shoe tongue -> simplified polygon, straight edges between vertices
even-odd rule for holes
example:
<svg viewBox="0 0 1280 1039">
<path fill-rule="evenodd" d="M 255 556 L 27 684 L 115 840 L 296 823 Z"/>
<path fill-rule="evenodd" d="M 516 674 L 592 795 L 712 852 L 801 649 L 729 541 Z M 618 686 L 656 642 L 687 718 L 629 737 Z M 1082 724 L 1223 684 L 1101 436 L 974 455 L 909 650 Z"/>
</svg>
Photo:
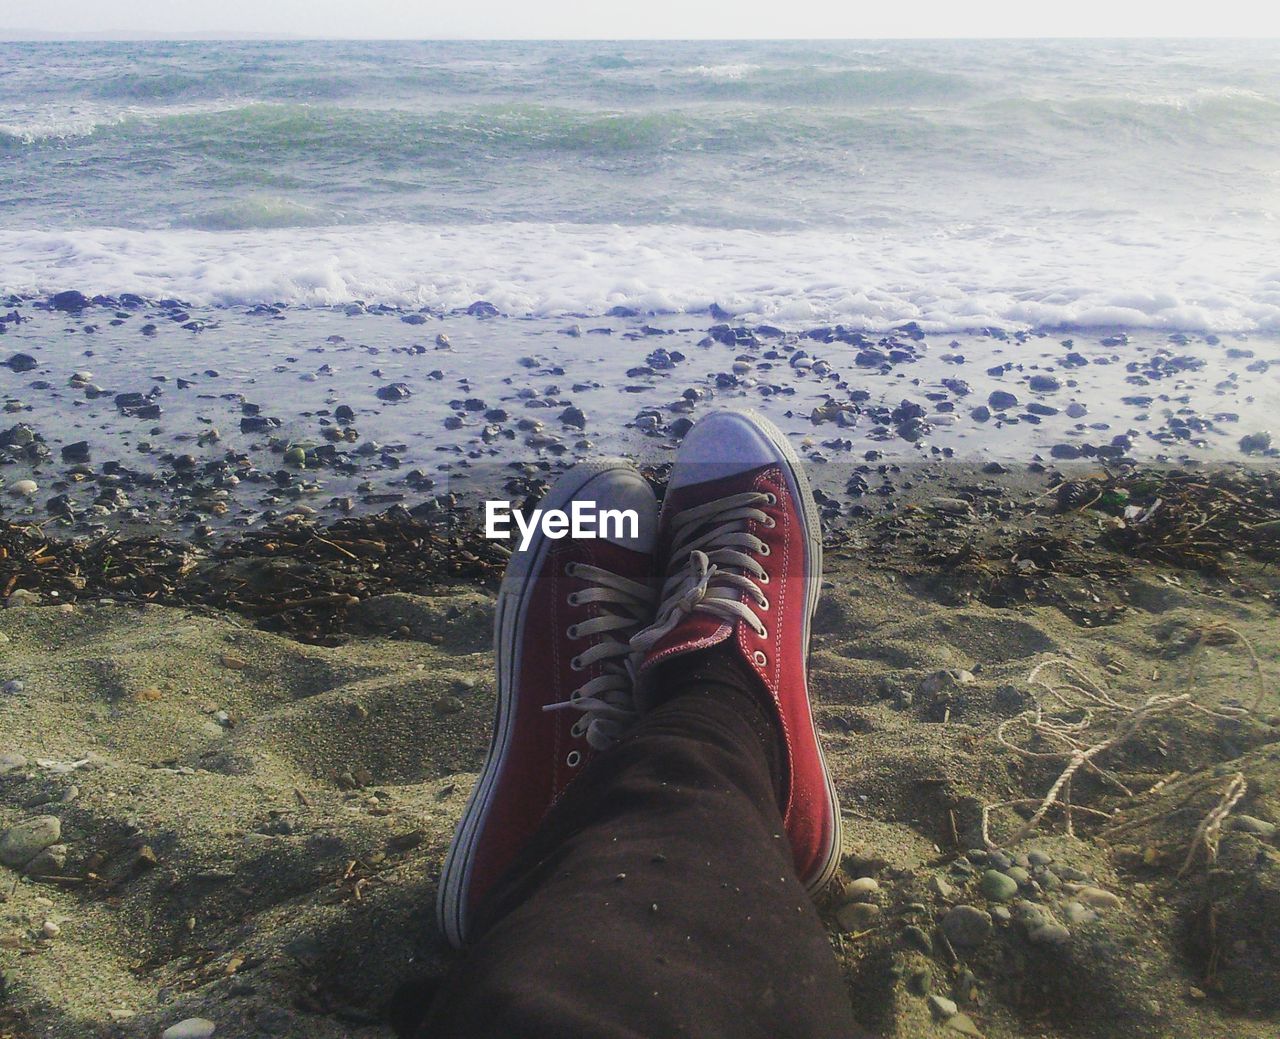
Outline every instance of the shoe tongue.
<svg viewBox="0 0 1280 1039">
<path fill-rule="evenodd" d="M 678 626 L 654 644 L 646 654 L 639 667 L 636 694 L 641 710 L 647 709 L 652 699 L 647 692 L 647 680 L 659 665 L 683 655 L 703 650 L 722 643 L 732 635 L 734 625 L 710 613 L 696 612 L 684 618 Z"/>
</svg>

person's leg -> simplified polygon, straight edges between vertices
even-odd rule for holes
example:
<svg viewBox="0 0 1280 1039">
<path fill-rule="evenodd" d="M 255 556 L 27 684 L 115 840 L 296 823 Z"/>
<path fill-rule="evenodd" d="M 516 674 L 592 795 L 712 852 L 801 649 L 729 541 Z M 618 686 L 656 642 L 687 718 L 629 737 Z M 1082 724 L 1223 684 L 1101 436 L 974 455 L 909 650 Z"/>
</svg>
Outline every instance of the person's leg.
<svg viewBox="0 0 1280 1039">
<path fill-rule="evenodd" d="M 602 756 L 573 784 L 475 917 L 476 941 L 438 994 L 419 1037 L 723 1037 L 727 1039 L 848 1037 L 858 1034 L 845 987 L 825 932 L 796 872 L 779 808 L 778 737 L 747 674 L 730 658 L 713 650 L 663 671 L 653 685 L 660 702 L 611 753 Z"/>
</svg>

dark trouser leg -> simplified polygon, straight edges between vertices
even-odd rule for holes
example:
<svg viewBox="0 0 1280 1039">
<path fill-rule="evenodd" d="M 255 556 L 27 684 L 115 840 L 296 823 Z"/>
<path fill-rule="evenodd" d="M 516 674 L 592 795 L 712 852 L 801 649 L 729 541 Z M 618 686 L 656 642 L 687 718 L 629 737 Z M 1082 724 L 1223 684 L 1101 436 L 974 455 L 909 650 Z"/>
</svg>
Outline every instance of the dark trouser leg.
<svg viewBox="0 0 1280 1039">
<path fill-rule="evenodd" d="M 687 1037 L 735 1039 L 846 1039 L 859 1034 L 832 950 L 814 908 L 794 873 L 761 734 L 768 725 L 749 694 L 717 686 L 712 694 L 689 685 L 647 715 L 624 741 L 575 782 L 510 874 L 488 898 L 467 956 L 440 991 L 419 1037 L 567 1038 Z"/>
</svg>

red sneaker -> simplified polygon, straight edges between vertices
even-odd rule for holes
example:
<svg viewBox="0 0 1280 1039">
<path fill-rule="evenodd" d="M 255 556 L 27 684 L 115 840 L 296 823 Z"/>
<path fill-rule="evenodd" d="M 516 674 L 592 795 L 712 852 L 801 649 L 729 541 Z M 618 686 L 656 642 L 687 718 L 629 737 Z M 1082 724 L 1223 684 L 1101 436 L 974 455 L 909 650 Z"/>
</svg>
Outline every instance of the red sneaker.
<svg viewBox="0 0 1280 1039">
<path fill-rule="evenodd" d="M 821 586 L 821 538 L 818 514 L 798 458 L 776 426 L 751 412 L 716 412 L 705 417 L 688 433 L 679 451 L 661 513 L 658 555 L 665 577 L 656 621 L 632 640 L 632 648 L 643 655 L 639 676 L 643 697 L 644 676 L 666 660 L 723 643 L 735 645 L 749 671 L 760 677 L 766 701 L 771 702 L 779 734 L 784 784 L 784 818 L 798 874 L 810 892 L 816 892 L 832 878 L 841 855 L 841 824 L 838 803 L 815 729 L 807 689 L 807 660 L 811 623 Z"/>
<path fill-rule="evenodd" d="M 513 554 L 499 592 L 495 624 L 495 651 L 498 682 L 495 728 L 490 750 L 464 810 L 443 867 L 437 904 L 441 929 L 455 947 L 465 942 L 475 908 L 539 826 L 548 810 L 595 755 L 610 748 L 636 718 L 629 638 L 651 619 L 654 603 L 652 547 L 655 541 L 658 509 L 652 489 L 636 471 L 620 461 L 579 465 L 562 476 L 538 507 L 568 511 L 573 502 L 594 502 L 597 510 L 634 510 L 638 521 L 633 535 L 591 539 L 553 538 L 537 531 L 526 548 Z"/>
</svg>

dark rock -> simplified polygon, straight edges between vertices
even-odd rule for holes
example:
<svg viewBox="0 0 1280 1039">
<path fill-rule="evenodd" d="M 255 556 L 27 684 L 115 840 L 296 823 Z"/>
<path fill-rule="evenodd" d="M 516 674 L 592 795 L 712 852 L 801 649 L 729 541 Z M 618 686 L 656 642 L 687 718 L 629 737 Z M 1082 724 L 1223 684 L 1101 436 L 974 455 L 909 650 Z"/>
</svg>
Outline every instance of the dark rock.
<svg viewBox="0 0 1280 1039">
<path fill-rule="evenodd" d="M 1054 392 L 1060 389 L 1062 384 L 1059 379 L 1054 376 L 1043 374 L 1035 374 L 1029 380 L 1028 385 L 1031 390 L 1035 392 Z"/>
<path fill-rule="evenodd" d="M 1000 390 L 996 390 L 989 395 L 988 403 L 990 407 L 993 411 L 1004 411 L 1016 406 L 1018 404 L 1018 400 L 1016 396 L 1008 391 Z"/>
<path fill-rule="evenodd" d="M 38 361 L 33 357 L 24 353 L 15 353 L 4 363 L 16 373 L 22 373 L 30 371 L 34 369 L 38 366 Z"/>
<path fill-rule="evenodd" d="M 576 428 L 580 430 L 585 429 L 586 423 L 586 417 L 582 410 L 574 406 L 568 406 L 559 416 L 559 420 L 562 424 Z"/>
<path fill-rule="evenodd" d="M 392 383 L 377 390 L 376 395 L 380 400 L 391 402 L 397 402 L 405 400 L 411 396 L 412 392 L 406 384 L 402 383 Z"/>
<path fill-rule="evenodd" d="M 90 449 L 87 441 L 80 441 L 64 446 L 61 450 L 61 456 L 64 462 L 75 463 L 82 463 L 90 461 Z"/>
<path fill-rule="evenodd" d="M 66 312 L 77 312 L 89 305 L 89 300 L 80 292 L 76 290 L 68 290 L 55 294 L 52 298 L 51 302 L 54 309 Z"/>
</svg>

